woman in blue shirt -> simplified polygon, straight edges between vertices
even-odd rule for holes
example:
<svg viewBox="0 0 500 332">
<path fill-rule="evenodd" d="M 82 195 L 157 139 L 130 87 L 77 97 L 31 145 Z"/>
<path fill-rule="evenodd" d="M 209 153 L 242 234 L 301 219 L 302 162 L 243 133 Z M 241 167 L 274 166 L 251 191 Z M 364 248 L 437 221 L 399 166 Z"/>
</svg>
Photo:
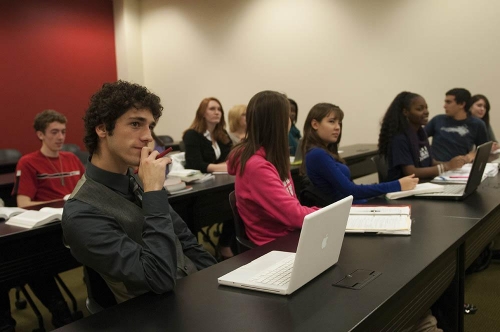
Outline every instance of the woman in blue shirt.
<svg viewBox="0 0 500 332">
<path fill-rule="evenodd" d="M 417 94 L 409 92 L 400 92 L 392 102 L 386 112 L 382 121 L 379 137 L 379 154 L 387 160 L 388 168 L 388 180 L 394 180 L 406 175 L 414 174 L 419 178 L 432 178 L 440 174 L 445 171 L 462 167 L 467 160 L 466 156 L 457 156 L 447 162 L 441 162 L 434 160 L 431 156 L 431 149 L 427 135 L 422 127 L 428 122 L 429 114 L 428 108 L 424 98 Z"/>
<path fill-rule="evenodd" d="M 351 181 L 350 171 L 338 154 L 338 146 L 341 138 L 342 122 L 344 115 L 340 107 L 327 103 L 321 103 L 314 106 L 310 111 L 304 125 L 304 136 L 301 148 L 305 156 L 301 171 L 305 172 L 312 183 L 318 190 L 336 201 L 353 194 L 355 202 L 362 203 L 367 199 L 391 192 L 414 189 L 419 179 L 411 175 L 395 181 L 370 185 L 358 185 Z"/>
</svg>

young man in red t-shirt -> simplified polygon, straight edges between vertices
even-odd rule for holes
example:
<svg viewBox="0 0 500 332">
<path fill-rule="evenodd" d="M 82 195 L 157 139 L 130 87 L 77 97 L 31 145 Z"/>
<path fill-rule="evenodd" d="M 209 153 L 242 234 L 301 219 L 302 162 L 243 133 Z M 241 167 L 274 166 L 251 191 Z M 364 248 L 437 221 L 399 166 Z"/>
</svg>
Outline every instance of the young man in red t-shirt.
<svg viewBox="0 0 500 332">
<path fill-rule="evenodd" d="M 36 115 L 34 123 L 36 134 L 42 143 L 42 147 L 38 150 L 22 157 L 18 162 L 16 172 L 18 179 L 17 193 L 17 206 L 22 207 L 63 198 L 66 195 L 70 194 L 85 171 L 83 165 L 75 154 L 70 152 L 60 151 L 64 143 L 66 132 L 66 116 L 50 109 Z"/>
<path fill-rule="evenodd" d="M 41 149 L 22 157 L 18 162 L 16 172 L 18 180 L 18 190 L 12 194 L 17 194 L 17 203 L 19 207 L 23 207 L 59 199 L 72 192 L 84 172 L 84 167 L 75 154 L 68 152 L 60 151 L 64 142 L 66 133 L 66 116 L 52 110 L 46 110 L 36 115 L 34 122 L 36 134 L 42 143 Z M 56 328 L 72 322 L 73 318 L 67 305 L 52 275 L 41 275 L 27 283 L 31 289 L 52 314 L 52 324 Z M 8 289 L 0 289 L 0 331 L 14 331 L 16 322 L 11 318 Z"/>
</svg>

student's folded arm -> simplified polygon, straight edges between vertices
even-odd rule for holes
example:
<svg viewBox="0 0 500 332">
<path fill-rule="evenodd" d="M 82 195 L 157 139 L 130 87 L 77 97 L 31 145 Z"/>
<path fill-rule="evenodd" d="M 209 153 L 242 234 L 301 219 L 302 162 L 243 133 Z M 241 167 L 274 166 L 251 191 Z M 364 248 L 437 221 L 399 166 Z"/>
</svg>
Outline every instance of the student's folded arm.
<svg viewBox="0 0 500 332">
<path fill-rule="evenodd" d="M 304 216 L 317 210 L 317 208 L 302 206 L 295 196 L 291 196 L 281 180 L 275 168 L 270 163 L 266 163 L 257 167 L 247 164 L 245 171 L 245 176 L 255 180 L 250 182 L 252 186 L 251 190 L 252 194 L 252 199 L 254 199 L 258 205 L 262 206 L 270 216 L 283 224 L 293 228 L 301 228 L 303 223 Z M 293 190 L 292 182 L 290 183 L 289 190 Z M 290 178 L 290 182 L 293 180 Z"/>
<path fill-rule="evenodd" d="M 140 245 L 127 236 L 115 219 L 84 203 L 78 202 L 79 207 L 86 206 L 85 210 L 71 208 L 71 201 L 67 202 L 64 210 L 62 226 L 65 240 L 70 247 L 74 257 L 83 264 L 92 268 L 98 272 L 123 281 L 129 291 L 135 294 L 139 294 L 151 291 L 155 293 L 162 293 L 172 290 L 175 285 L 177 264 L 174 230 L 171 218 L 159 209 L 148 209 L 148 193 L 144 193 L 143 205 L 145 214 L 142 236 L 144 246 Z"/>
</svg>

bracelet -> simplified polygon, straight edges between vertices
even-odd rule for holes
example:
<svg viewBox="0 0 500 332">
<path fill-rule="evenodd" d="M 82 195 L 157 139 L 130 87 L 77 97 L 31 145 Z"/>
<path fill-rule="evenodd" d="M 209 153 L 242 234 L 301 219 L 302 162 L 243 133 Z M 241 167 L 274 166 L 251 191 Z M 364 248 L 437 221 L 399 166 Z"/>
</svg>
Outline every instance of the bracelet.
<svg viewBox="0 0 500 332">
<path fill-rule="evenodd" d="M 437 164 L 438 174 L 439 175 L 441 175 L 443 172 L 443 168 L 442 164 Z"/>
</svg>

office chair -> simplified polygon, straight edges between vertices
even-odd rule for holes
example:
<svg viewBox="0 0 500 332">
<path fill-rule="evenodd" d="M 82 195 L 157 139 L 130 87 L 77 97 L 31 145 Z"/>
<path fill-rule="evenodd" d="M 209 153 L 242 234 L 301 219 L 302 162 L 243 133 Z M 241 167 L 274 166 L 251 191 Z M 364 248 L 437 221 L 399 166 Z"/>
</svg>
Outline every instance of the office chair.
<svg viewBox="0 0 500 332">
<path fill-rule="evenodd" d="M 164 144 L 173 143 L 174 141 L 172 137 L 168 135 L 159 135 L 157 136 Z"/>
<path fill-rule="evenodd" d="M 379 183 L 386 182 L 387 182 L 388 178 L 388 168 L 386 159 L 381 155 L 376 155 L 371 158 L 371 159 L 375 164 L 377 171 L 378 175 Z"/>
<path fill-rule="evenodd" d="M 117 304 L 116 300 L 112 292 L 109 288 L 107 284 L 101 276 L 94 270 L 87 266 L 84 266 L 84 278 L 87 289 L 88 296 L 86 300 L 86 306 L 89 312 L 92 314 L 99 312 L 107 308 Z"/>
<path fill-rule="evenodd" d="M 20 159 L 22 155 L 21 152 L 15 149 L 0 149 L 0 161 L 18 160 Z"/>
<path fill-rule="evenodd" d="M 63 151 L 72 152 L 72 153 L 76 154 L 77 151 L 80 151 L 80 147 L 78 145 L 71 143 L 67 143 L 69 144 L 63 144 L 62 148 L 60 149 Z"/>
<path fill-rule="evenodd" d="M 89 156 L 89 152 L 83 150 L 79 150 L 73 153 L 77 156 L 85 167 L 88 161 Z"/>
<path fill-rule="evenodd" d="M 311 183 L 309 179 L 305 176 L 302 180 L 302 189 L 299 194 L 299 200 L 302 205 L 310 207 L 316 206 L 317 207 L 324 207 L 336 201 L 335 199 L 326 194 L 321 191 Z"/>
<path fill-rule="evenodd" d="M 233 190 L 229 195 L 229 200 L 230 204 L 233 214 L 237 244 L 238 253 L 242 253 L 257 246 L 249 240 L 246 234 L 245 230 L 245 226 L 243 221 L 237 209 L 235 192 Z"/>
</svg>

